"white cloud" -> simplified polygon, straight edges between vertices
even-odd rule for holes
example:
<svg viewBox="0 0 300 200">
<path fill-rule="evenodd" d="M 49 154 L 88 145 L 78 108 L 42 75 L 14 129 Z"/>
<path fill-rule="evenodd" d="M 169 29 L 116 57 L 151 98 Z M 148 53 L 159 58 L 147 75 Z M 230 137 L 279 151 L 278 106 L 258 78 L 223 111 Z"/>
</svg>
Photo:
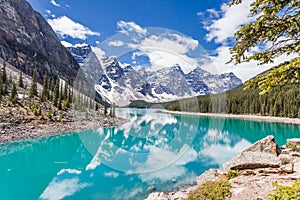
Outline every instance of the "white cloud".
<svg viewBox="0 0 300 200">
<path fill-rule="evenodd" d="M 197 152 L 193 149 L 186 145 L 183 145 L 179 151 L 180 152 L 171 152 L 173 151 L 159 149 L 153 146 L 149 147 L 150 152 L 146 162 L 141 166 L 139 170 L 143 171 L 148 173 L 139 173 L 139 177 L 143 182 L 147 182 L 149 184 L 153 184 L 157 179 L 162 182 L 166 182 L 175 179 L 184 175 L 187 175 L 188 171 L 184 165 L 197 159 Z"/>
<path fill-rule="evenodd" d="M 139 53 L 134 54 L 133 58 L 143 55 L 148 57 L 151 64 L 151 70 L 157 70 L 162 68 L 169 67 L 175 64 L 179 64 L 182 68 L 182 70 L 186 73 L 192 70 L 198 66 L 198 62 L 197 59 L 187 56 L 188 53 L 194 50 L 198 47 L 199 43 L 198 41 L 186 36 L 181 35 L 173 33 L 165 33 L 161 34 L 150 34 L 144 37 L 135 43 L 130 43 L 126 45 L 133 50 L 139 50 Z"/>
<path fill-rule="evenodd" d="M 74 177 L 76 178 L 61 180 L 59 180 L 55 178 L 47 187 L 43 192 L 40 197 L 42 199 L 53 200 L 62 199 L 68 196 L 70 196 L 74 194 L 80 190 L 90 185 L 91 184 L 85 183 L 80 183 L 78 177 Z"/>
<path fill-rule="evenodd" d="M 210 72 L 219 74 L 221 73 L 232 72 L 244 81 L 248 80 L 260 73 L 265 71 L 278 64 L 295 56 L 293 55 L 288 56 L 284 55 L 274 60 L 274 63 L 267 64 L 263 65 L 258 65 L 258 61 L 252 61 L 236 65 L 232 63 L 224 64 L 229 61 L 231 56 L 229 49 L 230 47 L 230 39 L 234 38 L 234 33 L 243 25 L 251 22 L 255 20 L 257 16 L 251 16 L 250 11 L 250 5 L 254 0 L 245 0 L 240 4 L 229 7 L 226 3 L 222 4 L 220 10 L 211 9 L 207 9 L 205 13 L 201 12 L 197 13 L 198 16 L 203 19 L 203 23 L 204 27 L 208 32 L 206 36 L 207 41 L 212 41 L 215 43 L 223 44 L 214 51 L 215 55 L 209 56 L 209 58 L 202 67 L 204 69 Z M 249 55 L 263 50 L 268 47 L 269 43 L 264 46 L 251 48 L 249 53 L 246 53 Z"/>
<path fill-rule="evenodd" d="M 72 169 L 63 169 L 61 170 L 56 174 L 59 175 L 66 173 L 73 174 L 77 174 L 78 175 L 82 173 L 80 170 Z"/>
<path fill-rule="evenodd" d="M 149 48 L 145 48 L 145 49 L 140 48 L 141 52 L 140 55 L 144 55 L 148 56 L 151 64 L 151 71 L 155 71 L 163 68 L 170 67 L 175 64 L 179 64 L 184 72 L 186 73 L 192 70 L 198 66 L 198 64 L 197 60 L 189 57 L 188 56 L 179 54 L 162 49 L 158 49 L 154 48 L 153 49 Z"/>
<path fill-rule="evenodd" d="M 66 47 L 71 47 L 74 46 L 70 43 L 65 41 L 61 41 L 61 44 Z"/>
<path fill-rule="evenodd" d="M 54 0 L 50 0 L 50 3 L 55 6 L 58 7 L 62 6 Z"/>
<path fill-rule="evenodd" d="M 118 28 L 122 30 L 119 31 L 124 34 L 129 34 L 131 32 L 135 32 L 141 35 L 143 35 L 147 33 L 147 30 L 142 28 L 142 27 L 133 22 L 131 22 L 119 21 L 117 24 Z"/>
<path fill-rule="evenodd" d="M 110 46 L 114 46 L 117 47 L 125 45 L 124 44 L 124 42 L 120 40 L 114 40 L 116 41 L 111 41 L 107 44 Z"/>
<path fill-rule="evenodd" d="M 141 41 L 141 43 L 136 46 L 137 48 L 151 48 L 166 49 L 175 53 L 181 54 L 185 54 L 193 50 L 198 47 L 199 42 L 198 41 L 191 38 L 182 36 L 177 34 L 164 34 L 162 35 L 151 35 L 150 37 L 146 37 L 145 39 Z M 134 46 L 136 45 L 131 45 L 132 47 L 136 47 Z"/>
<path fill-rule="evenodd" d="M 252 21 L 257 17 L 253 16 L 250 16 L 250 4 L 254 1 L 252 0 L 245 0 L 240 4 L 231 6 L 231 7 L 224 3 L 221 7 L 221 11 L 217 11 L 213 9 L 208 9 L 207 12 L 212 14 L 211 15 L 209 21 L 211 22 L 204 22 L 204 28 L 209 32 L 206 36 L 206 40 L 210 41 L 214 40 L 217 43 L 223 43 L 227 41 L 228 39 L 233 37 L 235 32 L 244 24 L 248 23 Z M 213 19 L 219 17 L 221 14 L 221 18 L 217 19 Z"/>
<path fill-rule="evenodd" d="M 217 19 L 220 15 L 220 13 L 214 9 L 207 9 L 208 14 L 209 13 L 211 17 L 216 17 Z"/>
<path fill-rule="evenodd" d="M 104 175 L 105 177 L 116 178 L 119 176 L 119 173 L 115 172 L 104 172 Z"/>
<path fill-rule="evenodd" d="M 285 61 L 295 57 L 296 55 L 291 54 L 290 56 L 283 55 L 278 58 L 274 59 L 274 62 L 272 63 L 262 65 L 258 65 L 258 61 L 252 61 L 235 65 L 234 63 L 224 64 L 229 61 L 231 55 L 229 50 L 230 46 L 222 46 L 218 48 L 215 51 L 217 55 L 215 56 L 209 56 L 209 60 L 206 64 L 202 65 L 202 68 L 210 72 L 219 74 L 221 73 L 225 73 L 232 72 L 237 76 L 244 82 L 252 78 L 258 74 L 263 72 Z M 256 48 L 252 49 L 252 53 L 258 49 Z"/>
<path fill-rule="evenodd" d="M 66 16 L 64 16 L 54 19 L 48 19 L 48 22 L 57 34 L 64 38 L 65 37 L 70 36 L 68 37 L 76 38 L 84 40 L 89 36 L 100 36 L 100 33 L 91 31 L 90 29 L 76 22 L 75 22 Z"/>
<path fill-rule="evenodd" d="M 50 10 L 46 10 L 47 15 L 48 14 L 51 14 L 51 11 Z"/>
</svg>

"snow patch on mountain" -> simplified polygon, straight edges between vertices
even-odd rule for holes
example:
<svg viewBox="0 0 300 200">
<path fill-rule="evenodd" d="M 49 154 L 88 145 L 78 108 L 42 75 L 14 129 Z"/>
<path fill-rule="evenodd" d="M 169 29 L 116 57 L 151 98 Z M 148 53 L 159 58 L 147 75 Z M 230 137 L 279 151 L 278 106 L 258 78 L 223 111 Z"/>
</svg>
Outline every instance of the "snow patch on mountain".
<svg viewBox="0 0 300 200">
<path fill-rule="evenodd" d="M 223 92 L 231 89 L 241 84 L 243 82 L 232 73 L 218 74 L 212 74 L 198 67 L 187 73 L 184 72 L 179 64 L 173 63 L 175 64 L 170 63 L 170 67 L 168 67 L 154 71 L 150 71 L 142 67 L 133 67 L 129 65 L 121 64 L 116 57 L 113 56 L 107 57 L 103 51 L 99 48 L 86 45 L 78 45 L 76 46 L 68 47 L 68 49 L 79 63 L 82 70 L 95 87 L 95 89 L 103 99 L 111 103 L 115 103 L 121 106 L 128 105 L 131 101 L 138 100 L 142 100 L 150 102 L 162 102 L 184 98 L 199 95 L 211 94 Z"/>
</svg>

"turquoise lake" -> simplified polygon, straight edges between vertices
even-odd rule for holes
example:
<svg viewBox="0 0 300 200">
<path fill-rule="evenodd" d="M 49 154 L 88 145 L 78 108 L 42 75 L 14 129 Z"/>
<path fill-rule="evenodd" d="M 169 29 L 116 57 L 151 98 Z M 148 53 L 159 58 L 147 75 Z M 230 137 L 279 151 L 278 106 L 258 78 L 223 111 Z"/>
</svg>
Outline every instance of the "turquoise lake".
<svg viewBox="0 0 300 200">
<path fill-rule="evenodd" d="M 195 182 L 198 175 L 210 168 L 220 168 L 222 164 L 247 147 L 268 135 L 274 135 L 277 142 L 281 145 L 285 143 L 287 138 L 300 137 L 300 125 L 232 119 L 170 114 L 162 113 L 156 110 L 118 109 L 117 115 L 131 120 L 127 123 L 116 127 L 94 129 L 78 132 L 74 132 L 58 136 L 43 137 L 0 145 L 0 190 L 1 200 L 12 199 L 93 199 L 97 200 L 104 199 L 142 199 L 148 196 L 148 186 L 155 186 L 157 191 L 169 191 Z"/>
</svg>

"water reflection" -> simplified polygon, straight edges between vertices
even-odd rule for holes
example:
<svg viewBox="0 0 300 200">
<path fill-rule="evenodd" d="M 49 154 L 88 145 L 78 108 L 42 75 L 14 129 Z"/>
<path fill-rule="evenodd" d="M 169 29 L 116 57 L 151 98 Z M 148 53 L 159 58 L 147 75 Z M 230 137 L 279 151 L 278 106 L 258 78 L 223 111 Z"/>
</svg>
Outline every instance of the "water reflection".
<svg viewBox="0 0 300 200">
<path fill-rule="evenodd" d="M 267 135 L 273 134 L 280 145 L 284 144 L 287 137 L 297 137 L 300 131 L 299 126 L 295 125 L 242 120 L 166 114 L 153 110 L 122 109 L 117 112 L 119 116 L 129 118 L 130 122 L 118 127 L 104 128 L 83 131 L 79 134 L 73 133 L 68 135 L 43 138 L 0 146 L 0 179 L 1 199 L 81 199 L 141 199 L 147 195 L 148 186 L 154 186 L 159 190 L 170 190 L 196 181 L 196 176 L 209 168 L 217 168 L 236 154 Z"/>
</svg>

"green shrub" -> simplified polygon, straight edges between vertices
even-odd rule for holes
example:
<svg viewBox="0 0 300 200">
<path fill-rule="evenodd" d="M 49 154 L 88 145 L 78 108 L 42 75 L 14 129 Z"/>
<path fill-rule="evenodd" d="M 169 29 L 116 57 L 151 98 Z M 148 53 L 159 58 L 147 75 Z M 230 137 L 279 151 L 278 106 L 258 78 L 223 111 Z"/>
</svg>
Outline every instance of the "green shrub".
<svg viewBox="0 0 300 200">
<path fill-rule="evenodd" d="M 286 145 L 286 147 L 292 149 L 294 151 L 300 151 L 300 145 L 297 144 L 293 142 L 288 142 Z"/>
<path fill-rule="evenodd" d="M 189 194 L 186 200 L 222 200 L 229 196 L 231 194 L 230 192 L 231 186 L 227 179 L 226 181 L 208 181 L 201 185 L 192 192 L 190 193 Z"/>
<path fill-rule="evenodd" d="M 283 186 L 276 183 L 273 183 L 273 187 L 274 186 L 277 188 L 275 192 L 272 194 L 268 194 L 266 197 L 266 199 L 271 200 L 300 200 L 300 179 L 291 186 Z"/>
<path fill-rule="evenodd" d="M 239 171 L 237 170 L 228 170 L 226 174 L 227 179 L 229 180 L 233 178 L 238 176 L 239 175 Z"/>
</svg>

